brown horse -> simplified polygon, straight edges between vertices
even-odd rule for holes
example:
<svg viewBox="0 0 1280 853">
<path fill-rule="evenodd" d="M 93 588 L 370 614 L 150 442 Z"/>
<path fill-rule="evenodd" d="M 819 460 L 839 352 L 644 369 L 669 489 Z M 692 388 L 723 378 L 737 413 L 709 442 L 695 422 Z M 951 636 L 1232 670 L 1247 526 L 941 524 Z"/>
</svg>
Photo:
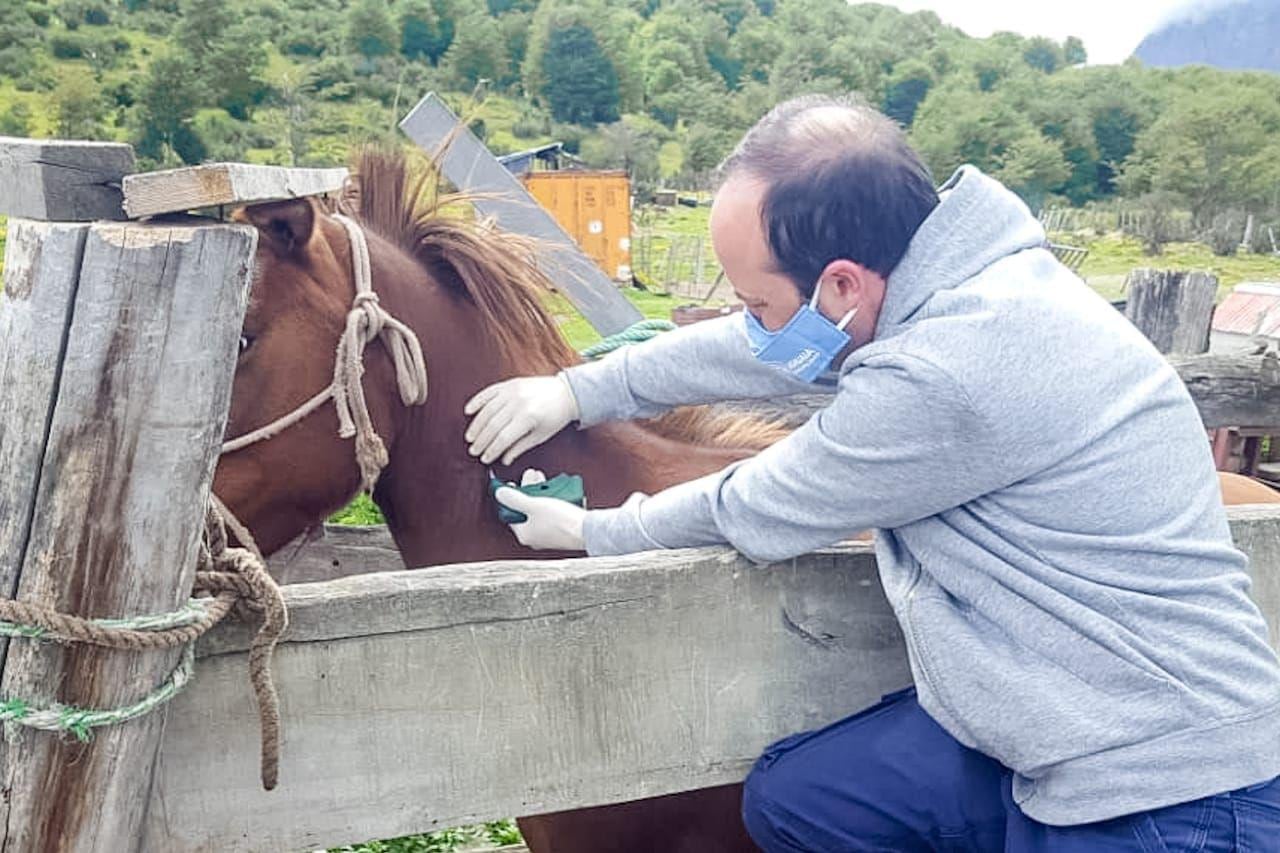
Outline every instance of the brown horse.
<svg viewBox="0 0 1280 853">
<path fill-rule="evenodd" d="M 383 308 L 416 332 L 431 379 L 425 405 L 405 406 L 400 401 L 391 357 L 376 344 L 366 351 L 364 386 L 372 420 L 390 456 L 373 492 L 407 567 L 506 558 L 548 558 L 556 554 L 525 550 L 496 516 L 485 469 L 466 451 L 464 402 L 480 388 L 505 377 L 550 372 L 579 360 L 564 342 L 541 301 L 548 284 L 534 267 L 531 247 L 473 221 L 438 214 L 428 172 L 413 176 L 404 157 L 366 150 L 357 166 L 359 200 L 344 207 L 366 231 L 374 289 Z M 303 199 L 248 207 L 236 216 L 260 229 L 260 240 L 226 435 L 239 436 L 277 419 L 331 383 L 334 350 L 353 300 L 351 244 L 344 228 L 316 202 Z M 717 470 L 778 440 L 786 430 L 769 422 L 686 409 L 656 424 L 614 423 L 583 430 L 569 429 L 520 459 L 518 469 L 499 469 L 499 475 L 516 480 L 524 467 L 583 474 L 590 506 L 616 506 L 635 490 L 650 492 Z M 338 437 L 335 410 L 327 404 L 270 439 L 222 456 L 213 488 L 268 555 L 346 504 L 360 488 L 361 476 L 349 441 Z M 518 820 L 532 851 L 635 851 L 655 849 L 659 832 L 663 850 L 730 851 L 754 850 L 739 817 L 740 785 Z"/>
<path fill-rule="evenodd" d="M 440 215 L 429 171 L 413 178 L 403 156 L 365 152 L 356 168 L 361 188 L 352 214 L 367 232 L 374 288 L 382 306 L 417 333 L 432 380 L 425 405 L 407 407 L 400 402 L 391 357 L 377 345 L 368 349 L 364 384 L 373 421 L 390 454 L 373 494 L 408 567 L 512 557 L 545 558 L 557 555 L 525 550 L 496 518 L 484 469 L 466 451 L 463 403 L 480 388 L 509 376 L 547 373 L 577 361 L 541 304 L 546 282 L 533 266 L 532 247 L 466 219 Z M 259 228 L 261 237 L 226 433 L 236 437 L 285 415 L 332 381 L 334 344 L 342 333 L 353 298 L 351 244 L 343 227 L 315 202 L 306 199 L 248 207 L 237 216 Z M 784 431 L 771 424 L 686 411 L 657 425 L 619 423 L 565 432 L 521 458 L 519 466 L 583 473 L 591 506 L 615 506 L 636 490 L 649 492 L 720 469 L 781 437 Z M 349 441 L 338 437 L 335 410 L 326 405 L 275 437 L 221 458 L 214 490 L 251 531 L 264 551 L 270 554 L 347 503 L 360 487 L 361 475 Z M 532 851 L 656 851 L 659 832 L 663 851 L 734 851 L 754 849 L 739 819 L 740 785 L 519 820 Z M 1228 502 L 1280 501 L 1280 493 L 1232 474 L 1222 479 Z"/>
<path fill-rule="evenodd" d="M 1235 473 L 1219 472 L 1220 483 L 1224 502 L 1227 506 L 1252 504 L 1280 503 L 1280 492 L 1257 480 Z"/>
</svg>

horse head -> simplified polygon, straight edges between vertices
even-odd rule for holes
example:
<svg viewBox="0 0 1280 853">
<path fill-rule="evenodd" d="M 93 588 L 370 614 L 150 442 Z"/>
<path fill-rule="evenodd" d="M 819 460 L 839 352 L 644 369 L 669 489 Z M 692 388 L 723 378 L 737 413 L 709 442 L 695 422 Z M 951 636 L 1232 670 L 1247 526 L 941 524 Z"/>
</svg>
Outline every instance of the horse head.
<svg viewBox="0 0 1280 853">
<path fill-rule="evenodd" d="M 254 533 L 264 551 L 273 551 L 311 524 L 342 507 L 361 486 L 362 473 L 350 441 L 340 433 L 338 410 L 325 398 L 310 412 L 290 423 L 281 420 L 334 386 L 335 352 L 347 326 L 356 294 L 353 272 L 353 246 L 347 229 L 315 200 L 305 198 L 246 207 L 235 216 L 260 232 L 250 296 L 245 316 L 226 432 L 230 441 L 273 426 L 279 430 L 273 436 L 223 453 L 213 482 L 215 493 Z M 394 387 L 394 370 L 385 351 L 372 346 L 367 353 L 364 382 L 369 414 L 383 443 L 394 441 L 397 418 L 391 395 L 379 392 L 384 386 Z"/>
<path fill-rule="evenodd" d="M 357 155 L 352 185 L 334 206 L 306 198 L 247 206 L 233 217 L 258 229 L 259 238 L 222 456 L 215 475 L 214 491 L 268 554 L 349 501 L 362 488 L 374 491 L 399 437 L 416 424 L 415 441 L 432 460 L 453 460 L 443 477 L 453 480 L 461 463 L 479 473 L 464 451 L 462 402 L 484 384 L 517 373 L 549 372 L 575 359 L 539 303 L 550 286 L 536 267 L 533 247 L 458 212 L 457 199 L 440 195 L 432 168 L 415 169 L 403 153 L 366 148 Z M 445 378 L 427 394 L 422 351 Z M 343 347 L 357 348 L 345 382 L 342 375 Z M 418 468 L 426 474 L 430 466 L 420 458 Z M 360 287 L 362 254 L 365 283 Z"/>
</svg>

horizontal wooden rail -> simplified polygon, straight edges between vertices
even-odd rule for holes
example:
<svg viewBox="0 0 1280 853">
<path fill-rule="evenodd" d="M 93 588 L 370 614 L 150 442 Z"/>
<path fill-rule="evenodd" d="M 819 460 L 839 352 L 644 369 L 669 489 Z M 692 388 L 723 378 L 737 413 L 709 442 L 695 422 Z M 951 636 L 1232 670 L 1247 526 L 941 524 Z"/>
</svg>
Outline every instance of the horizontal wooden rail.
<svg viewBox="0 0 1280 853">
<path fill-rule="evenodd" d="M 128 144 L 85 141 L 31 139 L 0 136 L 0 215 L 47 221 L 75 222 L 102 219 L 124 220 L 121 187 L 122 178 L 136 168 L 133 150 Z"/>
<path fill-rule="evenodd" d="M 123 178 L 124 210 L 133 218 L 212 207 L 230 207 L 340 192 L 348 176 L 346 168 L 296 168 L 234 163 L 216 163 L 133 175 Z"/>
<path fill-rule="evenodd" d="M 1168 358 L 1182 379 L 1198 408 L 1207 430 L 1222 427 L 1280 427 L 1280 359 L 1272 352 L 1258 355 L 1220 355 L 1216 354 L 1172 355 Z M 719 404 L 729 409 L 776 417 L 797 427 L 830 401 L 830 397 L 819 395 L 799 395 L 775 400 L 748 400 Z"/>
<path fill-rule="evenodd" d="M 276 664 L 284 712 L 285 737 L 280 788 L 266 795 L 257 786 L 257 720 L 243 675 L 249 630 L 232 624 L 202 640 L 195 684 L 171 707 L 151 805 L 146 849 L 243 851 L 316 847 L 506 816 L 615 802 L 741 780 L 764 745 L 776 738 L 845 716 L 911 680 L 899 627 L 883 595 L 870 548 L 850 545 L 770 566 L 757 566 L 726 550 L 706 549 L 580 560 L 482 563 L 363 575 L 285 588 L 293 622 Z M 1231 510 L 1235 540 L 1252 556 L 1255 595 L 1275 630 L 1280 623 L 1280 508 L 1246 507 Z M 388 568 L 396 558 L 375 529 L 351 536 L 374 568 Z M 331 542 L 311 545 L 332 560 Z"/>
</svg>

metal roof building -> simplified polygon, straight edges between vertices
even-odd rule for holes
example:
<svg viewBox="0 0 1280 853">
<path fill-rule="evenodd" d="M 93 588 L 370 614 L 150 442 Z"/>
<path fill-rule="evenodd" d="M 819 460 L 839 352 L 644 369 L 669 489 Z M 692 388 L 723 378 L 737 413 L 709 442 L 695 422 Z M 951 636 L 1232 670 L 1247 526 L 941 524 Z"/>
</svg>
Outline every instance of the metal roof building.
<svg viewBox="0 0 1280 853">
<path fill-rule="evenodd" d="M 1240 284 L 1216 307 L 1211 326 L 1211 351 L 1226 353 L 1252 351 L 1264 345 L 1280 346 L 1280 282 L 1250 282 Z"/>
<path fill-rule="evenodd" d="M 518 175 L 526 174 L 540 168 L 553 171 L 568 167 L 576 167 L 581 165 L 580 159 L 564 150 L 563 142 L 553 142 L 533 148 L 504 155 L 497 157 L 498 161 L 512 173 Z"/>
</svg>

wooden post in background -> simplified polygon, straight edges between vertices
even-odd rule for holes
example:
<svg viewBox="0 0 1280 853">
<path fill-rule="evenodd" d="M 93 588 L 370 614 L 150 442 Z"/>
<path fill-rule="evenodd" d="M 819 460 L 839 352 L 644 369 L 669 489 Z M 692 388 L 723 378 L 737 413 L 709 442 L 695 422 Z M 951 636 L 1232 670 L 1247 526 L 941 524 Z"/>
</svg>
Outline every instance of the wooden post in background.
<svg viewBox="0 0 1280 853">
<path fill-rule="evenodd" d="M 1210 327 L 1218 285 L 1216 277 L 1206 272 L 1168 271 L 1140 268 L 1132 271 L 1126 282 L 1127 293 L 1126 317 L 1148 337 L 1162 354 L 1191 355 L 1205 352 L 1209 349 Z"/>
<path fill-rule="evenodd" d="M 7 401 L 0 419 L 1 459 L 24 466 L 19 476 L 7 468 L 0 503 L 1 593 L 87 618 L 120 617 L 173 611 L 189 596 L 207 497 L 225 422 L 256 237 L 252 229 L 202 220 L 163 224 L 99 223 L 86 228 L 18 222 L 11 226 L 4 307 L 0 308 L 0 392 Z M 99 732 L 90 743 L 24 728 L 0 746 L 0 849 L 9 851 L 138 851 L 164 718 L 164 710 Z M 180 650 L 139 653 L 11 641 L 1 664 L 0 695 L 46 706 L 54 702 L 90 708 L 114 708 L 137 701 L 169 678 Z"/>
</svg>

